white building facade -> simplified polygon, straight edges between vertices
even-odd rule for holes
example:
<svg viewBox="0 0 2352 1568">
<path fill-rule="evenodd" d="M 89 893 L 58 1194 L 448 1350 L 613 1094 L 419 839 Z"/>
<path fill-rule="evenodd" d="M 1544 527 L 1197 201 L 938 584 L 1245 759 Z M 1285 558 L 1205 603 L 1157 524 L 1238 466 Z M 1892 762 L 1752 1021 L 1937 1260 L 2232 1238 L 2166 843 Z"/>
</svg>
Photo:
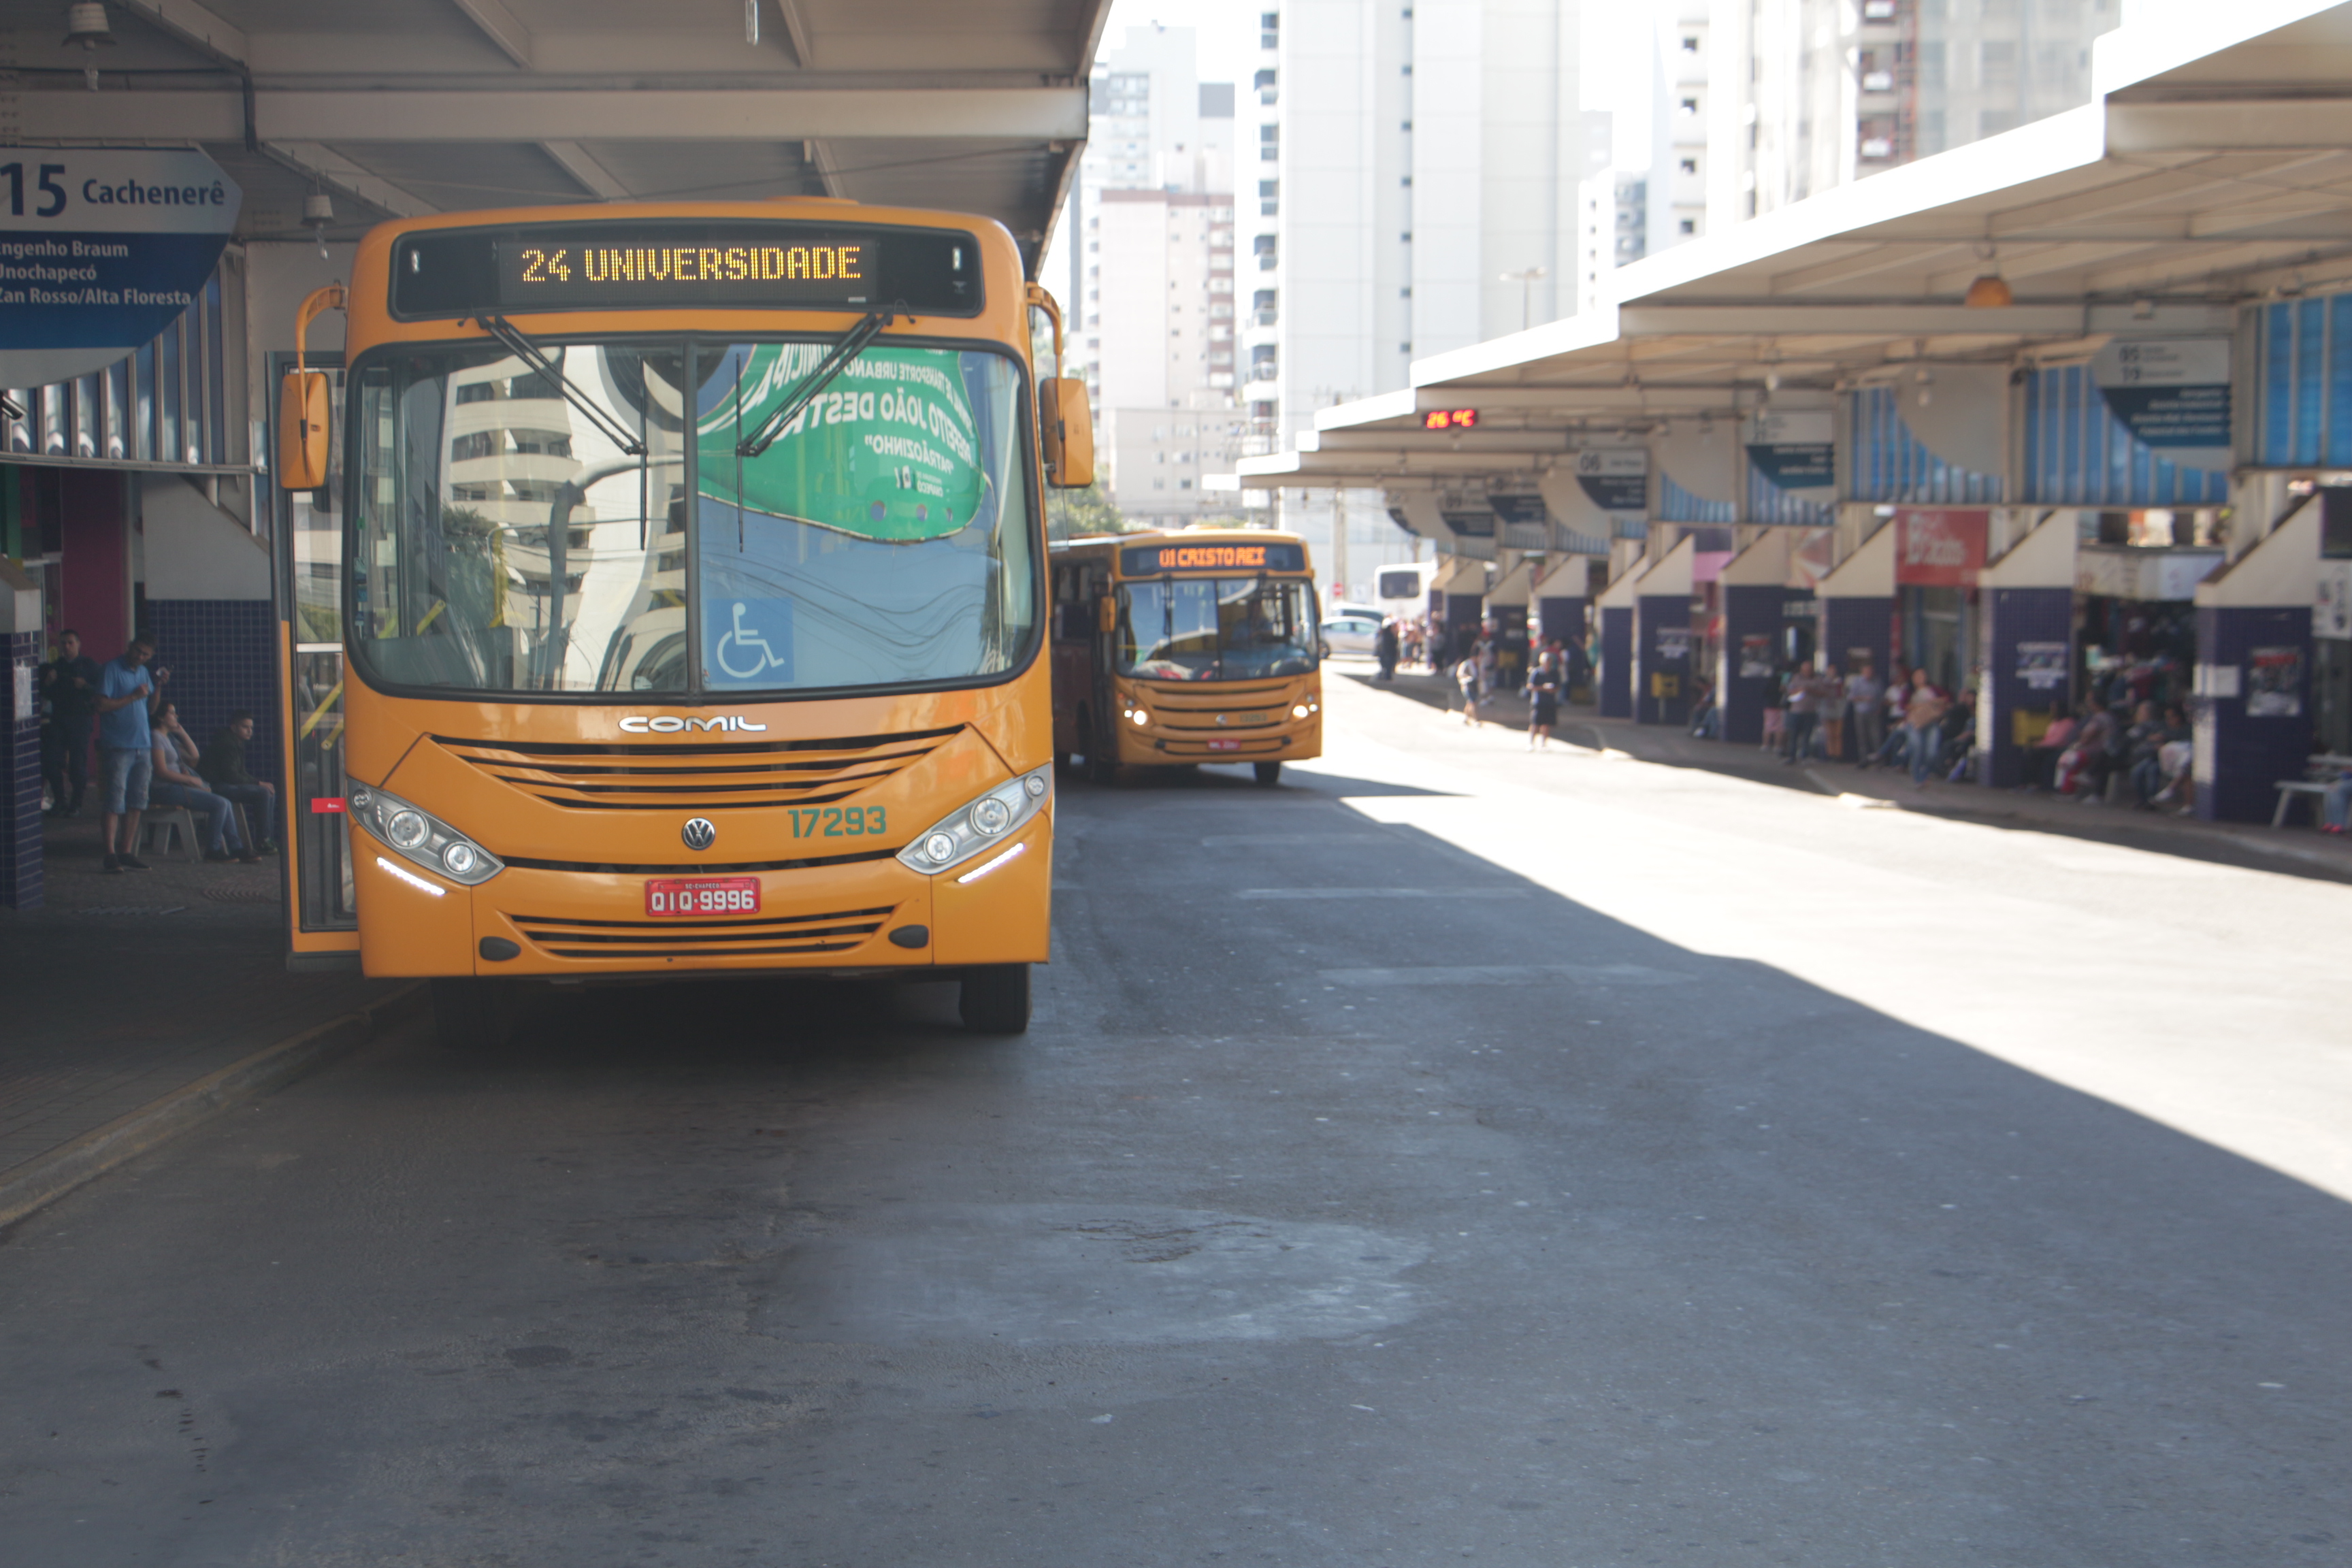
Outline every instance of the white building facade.
<svg viewBox="0 0 2352 1568">
<path fill-rule="evenodd" d="M 1203 473 L 1229 471 L 1239 447 L 1234 205 L 1234 92 L 1232 84 L 1199 82 L 1192 30 L 1155 26 L 1129 29 L 1122 44 L 1103 53 L 1091 79 L 1091 136 L 1063 230 L 1070 238 L 1046 269 L 1069 302 L 1071 371 L 1090 382 L 1099 426 L 1105 488 L 1123 515 L 1136 523 L 1167 527 L 1235 512 L 1235 495 L 1203 489 Z"/>
<path fill-rule="evenodd" d="M 1242 204 L 1241 288 L 1248 296 L 1242 354 L 1253 446 L 1272 451 L 1311 426 L 1316 409 L 1405 385 L 1412 360 L 1553 319 L 1573 309 L 1580 272 L 1580 184 L 1606 166 L 1606 131 L 1580 104 L 1581 26 L 1576 0 L 1423 0 L 1370 5 L 1359 0 L 1286 0 L 1261 12 L 1258 66 L 1242 95 L 1237 185 L 1257 198 Z M 1280 519 L 1317 547 L 1327 582 L 1365 597 L 1373 565 L 1411 557 L 1412 540 L 1394 530 L 1377 495 L 1279 497 Z"/>
</svg>

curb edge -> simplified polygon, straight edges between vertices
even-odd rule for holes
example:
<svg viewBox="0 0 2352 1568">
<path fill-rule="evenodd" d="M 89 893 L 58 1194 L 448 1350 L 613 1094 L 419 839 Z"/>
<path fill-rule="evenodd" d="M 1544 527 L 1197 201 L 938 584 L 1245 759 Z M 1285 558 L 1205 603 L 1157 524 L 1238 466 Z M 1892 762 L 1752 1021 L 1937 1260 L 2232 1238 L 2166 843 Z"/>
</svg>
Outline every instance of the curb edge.
<svg viewBox="0 0 2352 1568">
<path fill-rule="evenodd" d="M 414 983 L 373 1006 L 331 1019 L 269 1045 L 48 1152 L 0 1179 L 0 1232 L 4 1232 L 47 1205 L 233 1105 L 282 1086 L 310 1068 L 354 1049 L 421 1009 L 425 988 Z"/>
</svg>

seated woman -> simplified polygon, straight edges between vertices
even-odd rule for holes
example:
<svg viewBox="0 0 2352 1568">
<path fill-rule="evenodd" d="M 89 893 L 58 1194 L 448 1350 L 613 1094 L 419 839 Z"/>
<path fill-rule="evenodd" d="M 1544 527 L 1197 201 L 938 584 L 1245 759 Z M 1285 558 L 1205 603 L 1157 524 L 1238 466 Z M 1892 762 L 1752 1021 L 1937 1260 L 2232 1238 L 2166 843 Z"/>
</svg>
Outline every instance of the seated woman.
<svg viewBox="0 0 2352 1568">
<path fill-rule="evenodd" d="M 2336 835 L 2347 834 L 2348 824 L 2352 824 L 2352 770 L 2341 770 L 2323 798 L 2321 832 Z"/>
<path fill-rule="evenodd" d="M 230 801 L 212 792 L 195 769 L 200 753 L 181 724 L 174 705 L 167 702 L 160 710 L 152 727 L 153 779 L 149 793 L 151 807 L 184 807 L 203 822 L 205 859 L 222 862 L 234 858 L 247 863 L 258 863 L 261 858 L 239 839 Z"/>
<path fill-rule="evenodd" d="M 2059 760 L 2070 744 L 2078 725 L 2076 718 L 2061 710 L 2041 738 L 2027 744 L 2022 750 L 2022 777 L 2019 788 L 2032 790 L 2047 790 L 2053 787 Z"/>
<path fill-rule="evenodd" d="M 1947 782 L 1966 782 L 1972 767 L 1976 729 L 1975 691 L 1964 688 L 1959 690 L 1940 722 L 1941 742 L 1938 765 Z"/>
<path fill-rule="evenodd" d="M 2081 721 L 2066 752 L 2060 757 L 2056 784 L 2058 792 L 2086 802 L 2101 799 L 2112 764 L 2111 747 L 2117 731 L 2112 712 L 2094 702 L 2085 702 L 2081 711 Z"/>
<path fill-rule="evenodd" d="M 2130 755 L 2129 763 L 2137 808 L 2144 810 L 2158 810 L 2158 799 L 2172 783 L 2164 765 L 2165 749 L 2190 739 L 2184 717 L 2178 708 L 2169 709 L 2159 721 L 2154 703 L 2140 703 L 2137 721 L 2129 731 Z"/>
</svg>

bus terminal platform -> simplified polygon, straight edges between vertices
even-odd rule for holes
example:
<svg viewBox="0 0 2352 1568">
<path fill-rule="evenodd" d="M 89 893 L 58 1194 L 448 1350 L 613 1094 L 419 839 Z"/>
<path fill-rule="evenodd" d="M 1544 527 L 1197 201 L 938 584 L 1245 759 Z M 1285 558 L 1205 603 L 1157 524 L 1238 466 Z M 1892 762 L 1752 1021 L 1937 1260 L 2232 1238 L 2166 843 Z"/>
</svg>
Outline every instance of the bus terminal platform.
<svg viewBox="0 0 2352 1568">
<path fill-rule="evenodd" d="M 182 1125 L 305 1064 L 328 1040 L 320 1032 L 342 1020 L 373 1020 L 404 998 L 404 984 L 351 976 L 286 973 L 278 861 L 247 868 L 151 853 L 147 873 L 102 874 L 96 815 L 46 824 L 46 907 L 31 911 L 0 910 L 0 935 L 14 971 L 0 1041 L 0 1226 L 150 1143 L 163 1127 Z"/>
<path fill-rule="evenodd" d="M 2352 838 L 2314 832 L 2314 808 L 2297 805 L 2291 826 L 2282 829 L 2249 824 L 2210 822 L 2166 811 L 2142 812 L 2126 805 L 2087 804 L 2043 792 L 2029 793 L 1968 783 L 1936 782 L 1921 792 L 1899 768 L 1864 768 L 1816 759 L 1797 766 L 1758 746 L 1698 738 L 1684 728 L 1600 717 L 1591 704 L 1562 703 L 1554 742 L 1623 752 L 1644 762 L 1705 770 L 1756 782 L 1835 796 L 1858 809 L 1897 809 L 2013 828 L 2058 834 L 2280 873 L 2352 882 Z M 1405 667 L 1388 684 L 1376 680 L 1370 666 L 1334 660 L 1327 673 L 1411 699 L 1459 721 L 1460 694 L 1452 678 Z M 1486 698 L 1481 712 L 1486 726 L 1517 734 L 1527 728 L 1527 704 L 1519 693 L 1499 692 Z"/>
</svg>

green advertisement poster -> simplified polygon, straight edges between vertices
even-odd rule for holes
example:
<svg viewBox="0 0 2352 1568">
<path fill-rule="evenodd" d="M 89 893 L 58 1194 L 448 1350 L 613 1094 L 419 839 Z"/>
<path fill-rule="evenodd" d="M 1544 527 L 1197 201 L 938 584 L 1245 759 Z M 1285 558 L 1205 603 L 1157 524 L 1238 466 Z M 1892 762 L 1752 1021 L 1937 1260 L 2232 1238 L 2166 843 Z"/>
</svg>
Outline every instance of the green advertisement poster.
<svg viewBox="0 0 2352 1568">
<path fill-rule="evenodd" d="M 736 448 L 742 433 L 759 431 L 824 355 L 822 344 L 761 344 L 744 353 L 740 381 L 713 397 L 698 430 L 700 494 L 724 505 L 883 542 L 919 542 L 952 534 L 994 509 L 959 353 L 944 350 L 870 347 L 854 362 L 756 458 L 739 458 Z"/>
</svg>

